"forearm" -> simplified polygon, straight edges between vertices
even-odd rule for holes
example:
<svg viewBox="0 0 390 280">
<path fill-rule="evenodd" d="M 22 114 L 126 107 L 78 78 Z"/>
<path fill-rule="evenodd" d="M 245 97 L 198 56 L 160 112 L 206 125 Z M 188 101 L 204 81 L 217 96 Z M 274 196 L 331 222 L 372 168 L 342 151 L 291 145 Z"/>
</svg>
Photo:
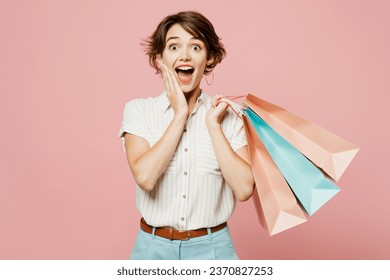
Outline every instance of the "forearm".
<svg viewBox="0 0 390 280">
<path fill-rule="evenodd" d="M 212 141 L 217 160 L 220 166 L 222 174 L 227 183 L 231 188 L 234 194 L 239 201 L 244 201 L 250 198 L 253 192 L 254 181 L 250 165 L 242 158 L 235 152 L 234 152 L 226 138 L 219 124 L 214 124 L 208 126 L 209 131 Z"/>
<path fill-rule="evenodd" d="M 175 116 L 170 124 L 162 136 L 157 143 L 143 154 L 130 166 L 134 177 L 140 187 L 147 191 L 151 191 L 158 179 L 166 169 L 171 159 L 174 154 L 183 131 L 186 121 L 186 117 Z"/>
</svg>

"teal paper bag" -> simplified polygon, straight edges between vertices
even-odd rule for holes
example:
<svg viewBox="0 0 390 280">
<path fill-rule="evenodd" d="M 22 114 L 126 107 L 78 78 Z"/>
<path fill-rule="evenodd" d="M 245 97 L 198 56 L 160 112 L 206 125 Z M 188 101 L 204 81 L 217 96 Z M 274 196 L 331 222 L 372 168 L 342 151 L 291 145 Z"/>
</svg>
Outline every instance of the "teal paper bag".
<svg viewBox="0 0 390 280">
<path fill-rule="evenodd" d="M 313 214 L 336 194 L 341 189 L 324 177 L 323 173 L 301 153 L 276 132 L 261 118 L 249 108 L 245 108 L 245 114 L 255 129 L 266 148 L 277 166 L 283 175 L 303 207 L 309 215 Z"/>
</svg>

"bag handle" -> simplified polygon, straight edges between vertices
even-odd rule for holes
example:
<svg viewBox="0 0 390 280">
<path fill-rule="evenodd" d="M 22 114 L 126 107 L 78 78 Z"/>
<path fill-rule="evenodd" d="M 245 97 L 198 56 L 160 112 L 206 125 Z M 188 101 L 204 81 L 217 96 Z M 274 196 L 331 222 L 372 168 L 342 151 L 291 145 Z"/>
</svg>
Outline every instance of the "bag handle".
<svg viewBox="0 0 390 280">
<path fill-rule="evenodd" d="M 238 96 L 226 96 L 219 99 L 218 98 L 217 105 L 222 102 L 226 103 L 233 111 L 238 117 L 242 119 L 242 117 L 240 113 L 244 114 L 246 107 L 243 106 L 233 101 L 233 100 L 240 99 L 246 97 L 246 95 L 242 95 Z M 238 111 L 234 109 L 233 105 L 240 107 L 241 109 Z"/>
</svg>

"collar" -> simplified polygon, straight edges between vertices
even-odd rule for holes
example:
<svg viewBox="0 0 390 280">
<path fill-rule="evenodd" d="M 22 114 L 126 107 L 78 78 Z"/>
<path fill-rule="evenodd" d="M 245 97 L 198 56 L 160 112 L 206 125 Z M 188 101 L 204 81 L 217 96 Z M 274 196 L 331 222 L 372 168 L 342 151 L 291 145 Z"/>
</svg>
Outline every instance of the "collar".
<svg viewBox="0 0 390 280">
<path fill-rule="evenodd" d="M 195 109 L 196 110 L 203 104 L 204 104 L 206 109 L 209 109 L 211 106 L 211 102 L 212 98 L 206 93 L 203 91 L 202 91 L 196 102 Z M 164 113 L 170 108 L 170 103 L 165 91 L 159 96 L 158 96 L 156 101 Z"/>
<path fill-rule="evenodd" d="M 166 112 L 169 107 L 170 107 L 170 103 L 165 91 L 161 94 L 161 95 L 157 97 L 156 101 L 158 105 L 159 105 L 163 112 Z"/>
</svg>

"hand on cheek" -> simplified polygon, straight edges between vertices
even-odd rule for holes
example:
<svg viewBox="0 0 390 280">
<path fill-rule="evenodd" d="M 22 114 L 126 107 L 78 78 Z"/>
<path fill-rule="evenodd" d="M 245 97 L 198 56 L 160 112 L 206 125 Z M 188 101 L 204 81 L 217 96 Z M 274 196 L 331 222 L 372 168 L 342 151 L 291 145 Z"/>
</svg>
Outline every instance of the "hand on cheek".
<svg viewBox="0 0 390 280">
<path fill-rule="evenodd" d="M 160 59 L 156 59 L 156 60 L 161 71 L 162 76 L 167 96 L 172 107 L 176 115 L 177 114 L 183 114 L 187 115 L 188 111 L 188 107 L 186 99 L 182 90 L 181 89 L 176 77 L 175 73 L 166 66 Z"/>
</svg>

